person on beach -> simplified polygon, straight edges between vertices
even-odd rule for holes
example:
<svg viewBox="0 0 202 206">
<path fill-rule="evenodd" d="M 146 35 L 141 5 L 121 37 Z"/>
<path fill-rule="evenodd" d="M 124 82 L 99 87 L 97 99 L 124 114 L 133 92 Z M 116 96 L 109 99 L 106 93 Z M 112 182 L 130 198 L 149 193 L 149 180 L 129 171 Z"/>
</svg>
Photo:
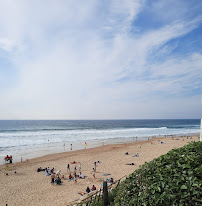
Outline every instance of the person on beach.
<svg viewBox="0 0 202 206">
<path fill-rule="evenodd" d="M 55 173 L 51 174 L 51 183 L 54 183 L 55 179 L 55 174 L 53 174 Z"/>
<path fill-rule="evenodd" d="M 61 170 L 59 170 L 56 172 L 56 176 L 59 177 L 60 175 Z"/>
<path fill-rule="evenodd" d="M 96 162 L 94 162 L 94 169 L 96 172 Z"/>
<path fill-rule="evenodd" d="M 73 178 L 70 172 L 69 179 L 70 180 Z"/>
<path fill-rule="evenodd" d="M 78 177 L 77 176 L 76 172 L 75 170 L 73 174 L 74 178 Z"/>
<path fill-rule="evenodd" d="M 128 165 L 136 165 L 133 163 L 128 163 L 130 164 L 125 164 Z"/>
<path fill-rule="evenodd" d="M 71 145 L 71 151 L 72 149 L 72 143 Z"/>
<path fill-rule="evenodd" d="M 51 170 L 51 174 L 54 173 L 54 169 L 55 171 L 54 166 Z"/>
<path fill-rule="evenodd" d="M 44 171 L 46 172 L 46 176 L 52 175 L 49 173 L 49 169 L 48 168 Z"/>
<path fill-rule="evenodd" d="M 75 170 L 74 174 L 74 178 L 76 184 L 77 182 L 77 175 Z"/>
<path fill-rule="evenodd" d="M 93 168 L 92 174 L 93 172 L 93 176 L 95 179 L 95 169 Z"/>
<path fill-rule="evenodd" d="M 113 178 L 110 178 L 109 182 L 113 184 L 114 180 L 113 182 Z"/>
<path fill-rule="evenodd" d="M 81 162 L 79 162 L 79 171 L 81 171 Z"/>
<path fill-rule="evenodd" d="M 70 166 L 68 162 L 67 167 L 67 173 L 69 171 L 70 173 Z"/>
<path fill-rule="evenodd" d="M 62 182 L 60 177 L 57 177 L 55 180 L 56 184 L 60 185 Z"/>
<path fill-rule="evenodd" d="M 89 193 L 90 193 L 90 189 L 87 185 L 86 192 Z"/>
<path fill-rule="evenodd" d="M 84 176 L 80 171 L 79 178 L 84 179 L 85 177 Z"/>
<path fill-rule="evenodd" d="M 96 187 L 93 185 L 91 190 L 94 191 L 96 190 Z"/>
</svg>

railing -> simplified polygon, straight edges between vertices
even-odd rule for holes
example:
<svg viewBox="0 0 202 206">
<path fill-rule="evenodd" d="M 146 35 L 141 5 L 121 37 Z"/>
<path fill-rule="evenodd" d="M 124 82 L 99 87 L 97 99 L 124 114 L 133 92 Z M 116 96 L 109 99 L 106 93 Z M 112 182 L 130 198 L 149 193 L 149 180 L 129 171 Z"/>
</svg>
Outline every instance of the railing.
<svg viewBox="0 0 202 206">
<path fill-rule="evenodd" d="M 83 199 L 78 199 L 70 203 L 65 203 L 61 206 L 77 206 L 75 205 L 82 206 L 99 206 L 103 205 L 105 206 L 109 204 L 110 198 L 112 195 L 113 190 L 117 188 L 118 187 L 120 182 L 126 176 L 124 176 L 114 183 L 107 186 L 107 182 L 105 180 L 103 183 L 103 188 L 102 188 L 98 191 L 94 191 L 90 193 L 87 194 L 87 196 L 82 198 Z"/>
<path fill-rule="evenodd" d="M 115 184 L 110 184 L 112 185 L 107 186 L 107 182 L 105 180 L 103 183 L 103 189 L 100 189 L 96 194 L 92 195 L 86 199 L 82 202 L 78 204 L 79 206 L 83 205 L 90 206 L 98 206 L 102 205 L 106 206 L 108 205 L 110 201 L 110 199 L 109 197 L 113 196 L 112 195 L 112 190 L 117 188 L 118 187 L 121 180 L 120 178 Z"/>
</svg>

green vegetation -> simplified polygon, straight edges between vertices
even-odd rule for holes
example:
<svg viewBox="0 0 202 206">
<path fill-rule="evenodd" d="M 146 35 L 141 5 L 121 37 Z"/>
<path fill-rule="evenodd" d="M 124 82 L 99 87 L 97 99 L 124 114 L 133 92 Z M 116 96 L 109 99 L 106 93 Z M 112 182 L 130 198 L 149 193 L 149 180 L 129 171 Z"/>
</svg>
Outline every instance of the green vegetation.
<svg viewBox="0 0 202 206">
<path fill-rule="evenodd" d="M 175 205 L 202 205 L 202 142 L 194 142 L 190 144 L 179 149 L 176 149 L 169 152 L 167 154 L 155 159 L 149 163 L 145 163 L 141 168 L 137 170 L 133 173 L 118 187 L 117 194 L 114 200 L 115 205 L 170 205 L 168 206 Z"/>
<path fill-rule="evenodd" d="M 122 182 L 117 189 L 110 193 L 109 194 L 110 201 L 110 205 L 131 205 L 156 206 L 154 205 L 163 206 L 183 206 L 202 205 L 202 142 L 193 142 L 181 148 L 172 150 L 165 155 L 159 157 L 150 162 L 143 165 L 137 170 L 135 171 Z M 98 203 L 93 205 L 100 205 Z"/>
</svg>

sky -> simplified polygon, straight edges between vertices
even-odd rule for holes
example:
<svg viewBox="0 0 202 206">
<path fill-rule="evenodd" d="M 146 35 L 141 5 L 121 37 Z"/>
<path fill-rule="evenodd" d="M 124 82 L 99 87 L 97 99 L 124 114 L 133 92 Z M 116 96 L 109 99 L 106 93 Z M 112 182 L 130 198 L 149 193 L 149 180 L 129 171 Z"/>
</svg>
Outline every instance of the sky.
<svg viewBox="0 0 202 206">
<path fill-rule="evenodd" d="M 202 0 L 101 0 L 18 0 L 0 0 L 0 119 L 165 119 L 202 118 Z"/>
</svg>

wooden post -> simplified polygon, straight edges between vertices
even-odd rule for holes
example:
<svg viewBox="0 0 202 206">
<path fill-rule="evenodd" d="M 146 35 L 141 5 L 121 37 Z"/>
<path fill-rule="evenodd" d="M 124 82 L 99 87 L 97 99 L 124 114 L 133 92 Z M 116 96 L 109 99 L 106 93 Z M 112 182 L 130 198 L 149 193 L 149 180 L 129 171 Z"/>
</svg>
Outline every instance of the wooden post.
<svg viewBox="0 0 202 206">
<path fill-rule="evenodd" d="M 106 206 L 108 205 L 108 194 L 107 181 L 104 181 L 103 184 L 103 205 Z"/>
</svg>

